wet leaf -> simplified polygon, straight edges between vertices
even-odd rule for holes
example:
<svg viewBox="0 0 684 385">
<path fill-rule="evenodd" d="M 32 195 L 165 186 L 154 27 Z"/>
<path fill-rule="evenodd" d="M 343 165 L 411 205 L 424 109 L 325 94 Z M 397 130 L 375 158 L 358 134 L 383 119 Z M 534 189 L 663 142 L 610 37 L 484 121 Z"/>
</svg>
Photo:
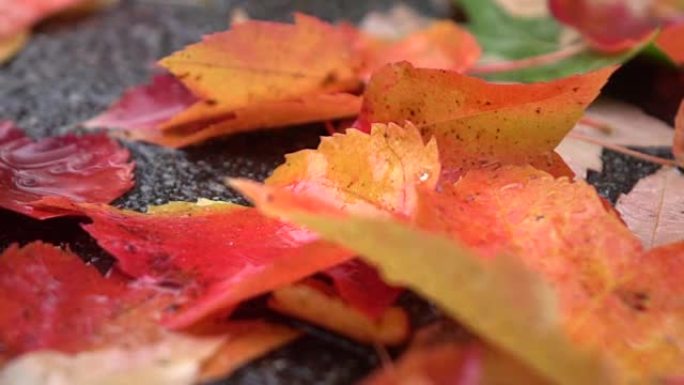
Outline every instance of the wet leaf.
<svg viewBox="0 0 684 385">
<path fill-rule="evenodd" d="M 21 248 L 15 245 L 9 247 L 0 258 L 0 338 L 3 348 L 2 357 L 9 358 L 26 352 L 47 349 L 70 353 L 101 347 L 132 345 L 143 345 L 154 341 L 161 337 L 162 330 L 156 324 L 165 308 L 172 303 L 172 296 L 149 286 L 129 286 L 127 280 L 116 274 L 104 278 L 93 266 L 86 266 L 76 255 L 47 244 L 36 242 Z"/>
<path fill-rule="evenodd" d="M 412 228 L 396 221 L 350 216 L 341 211 L 314 212 L 297 203 L 297 199 L 287 190 L 267 187 L 266 192 L 242 183 L 241 190 L 253 199 L 260 209 L 272 215 L 285 218 L 314 229 L 325 238 L 343 244 L 361 255 L 363 259 L 377 266 L 388 282 L 408 287 L 432 300 L 449 314 L 491 343 L 509 352 L 548 378 L 562 384 L 610 383 L 601 361 L 572 345 L 565 335 L 557 313 L 554 292 L 544 281 L 511 257 L 499 256 L 487 261 L 448 238 Z M 310 196 L 299 198 L 301 202 L 316 198 Z"/>
<path fill-rule="evenodd" d="M 34 203 L 43 197 L 58 196 L 81 202 L 108 203 L 117 198 L 133 186 L 133 163 L 128 161 L 129 152 L 115 141 L 102 134 L 78 136 L 72 135 L 34 140 L 27 137 L 13 123 L 0 121 L 0 206 L 35 218 L 42 219 L 53 217 L 59 214 L 36 208 Z"/>
<path fill-rule="evenodd" d="M 175 288 L 183 293 L 175 304 L 176 310 L 168 314 L 163 323 L 170 328 L 185 328 L 218 311 L 227 311 L 243 301 L 296 281 L 345 261 L 354 255 L 347 251 L 320 241 L 314 233 L 264 216 L 255 209 L 227 203 L 204 201 L 199 204 L 176 202 L 154 208 L 146 214 L 123 210 L 103 205 L 73 205 L 67 202 L 45 200 L 42 204 L 88 216 L 93 222 L 82 227 L 97 240 L 98 244 L 116 258 L 118 269 L 133 277 L 149 280 L 157 286 Z"/>
<path fill-rule="evenodd" d="M 425 145 L 417 129 L 410 124 L 403 127 L 393 124 L 379 124 L 373 126 L 370 135 L 354 129 L 348 129 L 344 135 L 338 134 L 328 137 L 322 137 L 318 150 L 304 150 L 286 156 L 286 162 L 277 168 L 266 181 L 267 185 L 285 187 L 296 192 L 316 196 L 330 204 L 341 207 L 350 212 L 372 211 L 378 213 L 388 213 L 410 216 L 415 206 L 418 185 L 434 189 L 440 174 L 440 168 L 436 143 L 431 140 Z"/>
</svg>

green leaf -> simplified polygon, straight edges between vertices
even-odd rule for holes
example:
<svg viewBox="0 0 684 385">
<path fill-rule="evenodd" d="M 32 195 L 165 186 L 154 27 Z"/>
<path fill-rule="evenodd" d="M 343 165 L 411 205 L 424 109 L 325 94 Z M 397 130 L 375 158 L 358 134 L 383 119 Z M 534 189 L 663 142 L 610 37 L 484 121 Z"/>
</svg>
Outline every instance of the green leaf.
<svg viewBox="0 0 684 385">
<path fill-rule="evenodd" d="M 470 18 L 467 26 L 482 46 L 484 53 L 483 58 L 489 62 L 505 62 L 549 55 L 545 60 L 539 60 L 522 68 L 514 68 L 505 71 L 481 73 L 482 77 L 492 80 L 529 82 L 544 81 L 586 72 L 627 61 L 646 46 L 648 41 L 623 53 L 608 55 L 593 50 L 576 39 L 574 43 L 566 43 L 563 36 L 569 31 L 549 15 L 533 17 L 521 17 L 509 14 L 493 0 L 459 0 L 458 4 L 462 6 Z"/>
</svg>

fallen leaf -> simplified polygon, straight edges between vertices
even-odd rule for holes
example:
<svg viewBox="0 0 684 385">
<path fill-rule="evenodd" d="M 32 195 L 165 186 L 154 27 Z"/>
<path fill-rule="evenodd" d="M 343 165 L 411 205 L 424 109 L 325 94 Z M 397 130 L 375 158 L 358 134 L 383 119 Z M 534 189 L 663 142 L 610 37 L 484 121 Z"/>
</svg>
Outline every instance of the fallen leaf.
<svg viewBox="0 0 684 385">
<path fill-rule="evenodd" d="M 630 49 L 651 36 L 658 28 L 659 20 L 654 17 L 653 9 L 658 1 L 652 1 L 580 0 L 549 0 L 549 7 L 555 18 L 562 22 L 579 30 L 591 45 L 598 50 L 609 53 L 615 53 Z"/>
<path fill-rule="evenodd" d="M 228 31 L 206 36 L 202 42 L 192 45 L 160 61 L 161 65 L 167 69 L 201 100 L 188 109 L 161 125 L 162 130 L 180 129 L 185 126 L 229 118 L 243 108 L 257 108 L 260 104 L 306 99 L 326 94 L 355 90 L 360 85 L 357 73 L 359 64 L 355 62 L 348 34 L 315 18 L 297 13 L 294 25 L 259 21 L 249 21 L 237 25 Z M 348 116 L 350 111 L 343 111 L 338 117 Z"/>
<path fill-rule="evenodd" d="M 663 168 L 654 174 L 641 179 L 629 193 L 619 197 L 616 207 L 629 228 L 640 238 L 644 246 L 648 248 L 663 245 L 677 241 L 684 240 L 684 194 L 684 177 L 678 170 L 670 168 Z"/>
<path fill-rule="evenodd" d="M 363 19 L 359 23 L 359 29 L 369 35 L 379 39 L 393 40 L 397 41 L 415 32 L 425 28 L 432 24 L 436 20 L 423 14 L 414 8 L 402 3 L 397 3 L 392 5 L 389 9 L 380 11 L 376 10 L 372 10 L 364 15 Z"/>
<path fill-rule="evenodd" d="M 401 124 L 408 120 L 414 123 L 426 140 L 434 137 L 440 150 L 441 161 L 444 169 L 464 169 L 495 161 L 528 163 L 532 159 L 546 155 L 553 150 L 581 116 L 585 108 L 597 95 L 614 68 L 608 68 L 588 74 L 575 76 L 547 83 L 531 84 L 496 84 L 452 72 L 414 68 L 406 63 L 387 65 L 373 76 L 364 95 L 364 102 L 358 125 L 366 130 L 371 122 L 395 122 Z"/>
<path fill-rule="evenodd" d="M 438 321 L 417 331 L 410 345 L 397 361 L 381 367 L 360 383 L 364 385 L 408 385 L 425 383 L 435 385 L 477 385 L 518 384 L 535 385 L 550 384 L 528 368 L 523 366 L 509 355 L 499 351 L 478 340 L 466 335 L 455 323 L 444 321 Z"/>
<path fill-rule="evenodd" d="M 510 7 L 501 6 L 501 1 L 491 0 L 458 0 L 468 15 L 467 27 L 476 37 L 484 52 L 483 61 L 472 69 L 472 73 L 494 80 L 532 82 L 549 80 L 592 71 L 608 66 L 625 62 L 639 51 L 647 42 L 619 54 L 607 55 L 593 50 L 584 43 L 575 32 L 562 26 L 548 14 L 540 13 L 525 16 L 511 12 Z M 543 7 L 547 1 L 537 0 L 535 7 Z"/>
<path fill-rule="evenodd" d="M 86 351 L 71 355 L 53 351 L 40 351 L 22 356 L 10 362 L 0 370 L 0 383 L 7 385 L 88 385 L 94 384 L 105 385 L 147 384 L 152 385 L 188 385 L 195 384 L 199 374 L 202 360 L 210 356 L 221 342 L 219 338 L 200 338 L 177 335 L 171 335 L 158 342 L 133 348 L 119 347 Z"/>
<path fill-rule="evenodd" d="M 255 209 L 227 203 L 204 201 L 200 204 L 177 202 L 154 208 L 147 214 L 117 209 L 109 206 L 88 204 L 75 205 L 68 202 L 53 200 L 42 200 L 43 204 L 54 210 L 60 208 L 78 215 L 87 215 L 93 222 L 82 226 L 100 245 L 117 259 L 117 268 L 130 276 L 147 279 L 157 286 L 176 288 L 183 292 L 175 303 L 176 311 L 167 313 L 163 323 L 170 328 L 185 328 L 218 311 L 226 311 L 243 301 L 296 281 L 350 259 L 354 255 L 347 251 L 320 241 L 314 233 L 264 216 Z"/>
<path fill-rule="evenodd" d="M 378 39 L 372 36 L 360 35 L 357 39 L 362 47 L 359 54 L 364 58 L 364 69 L 362 73 L 362 78 L 367 79 L 378 69 L 388 63 L 407 61 L 417 67 L 426 68 L 435 68 L 463 72 L 470 69 L 480 57 L 481 50 L 475 38 L 463 28 L 451 21 L 436 21 L 426 27 L 413 32 L 401 39 L 395 41 Z"/>
<path fill-rule="evenodd" d="M 466 385 L 482 384 L 480 370 L 480 358 L 477 349 L 455 344 L 443 344 L 445 345 L 429 348 L 411 348 L 401 356 L 398 362 L 390 367 L 382 368 L 359 384 L 364 385 L 409 385 L 416 384 L 449 385 L 453 384 Z"/>
<path fill-rule="evenodd" d="M 347 130 L 345 134 L 337 134 L 330 137 L 322 137 L 318 150 L 303 150 L 286 156 L 286 162 L 277 168 L 265 183 L 271 186 L 286 187 L 295 192 L 316 196 L 329 204 L 340 206 L 351 212 L 371 211 L 380 213 L 410 216 L 416 204 L 418 185 L 434 189 L 440 174 L 440 167 L 436 143 L 432 140 L 425 144 L 416 128 L 409 124 L 404 127 L 389 123 L 374 125 L 369 134 L 353 129 Z"/>
<path fill-rule="evenodd" d="M 440 21 L 396 41 L 370 36 L 348 25 L 333 26 L 310 16 L 296 14 L 294 25 L 259 21 L 246 21 L 233 26 L 231 30 L 207 36 L 200 42 L 161 60 L 160 64 L 171 72 L 186 89 L 168 79 L 155 79 L 151 85 L 131 89 L 105 113 L 85 123 L 86 126 L 104 126 L 121 128 L 125 137 L 172 147 L 182 147 L 218 136 L 257 129 L 272 128 L 355 116 L 360 108 L 361 99 L 352 93 L 358 92 L 372 71 L 388 62 L 406 59 L 422 66 L 439 67 L 462 71 L 472 66 L 480 54 L 479 46 L 469 33 L 451 21 Z"/>
<path fill-rule="evenodd" d="M 601 171 L 603 165 L 601 158 L 603 147 L 597 144 L 591 143 L 569 137 L 565 137 L 555 150 L 572 170 L 577 178 L 586 179 L 588 170 Z"/>
<path fill-rule="evenodd" d="M 158 340 L 163 332 L 157 325 L 156 320 L 160 318 L 165 308 L 172 303 L 172 296 L 152 287 L 142 285 L 136 286 L 130 285 L 122 276 L 114 274 L 103 278 L 94 267 L 85 265 L 76 255 L 47 244 L 36 242 L 21 248 L 14 245 L 5 250 L 0 259 L 0 339 L 3 349 L 1 358 L 10 358 L 27 352 L 47 349 L 70 353 L 103 347 L 143 345 Z"/>
<path fill-rule="evenodd" d="M 275 128 L 320 121 L 327 121 L 343 117 L 353 116 L 358 113 L 361 103 L 360 97 L 345 93 L 305 95 L 291 100 L 264 102 L 248 106 L 211 118 L 212 103 L 200 104 L 196 103 L 191 109 L 199 121 L 187 125 L 172 128 L 151 130 L 141 129 L 130 129 L 124 132 L 123 136 L 130 139 L 144 141 L 164 146 L 175 148 L 183 147 L 219 136 L 257 129 Z M 136 119 L 135 114 L 129 119 Z"/>
<path fill-rule="evenodd" d="M 330 293 L 324 285 L 311 280 L 303 283 L 290 285 L 274 291 L 269 302 L 269 307 L 280 312 L 305 320 L 363 343 L 390 345 L 400 345 L 408 336 L 410 327 L 408 317 L 405 311 L 398 307 L 387 308 L 378 318 L 372 319 L 365 314 L 351 307 Z"/>
<path fill-rule="evenodd" d="M 677 114 L 675 118 L 675 126 L 673 142 L 672 147 L 672 151 L 674 156 L 680 167 L 684 168 L 684 101 L 682 101 L 678 110 Z"/>
<path fill-rule="evenodd" d="M 164 313 L 171 311 L 182 292 L 176 289 L 159 288 L 144 279 L 132 281 L 115 272 L 110 272 L 104 277 L 93 267 L 87 265 L 74 254 L 44 243 L 35 242 L 21 248 L 13 244 L 0 257 L 0 341 L 3 348 L 0 357 L 0 384 L 43 384 L 48 378 L 51 384 L 128 384 L 133 383 L 194 384 L 199 377 L 206 378 L 225 375 L 251 360 L 296 338 L 300 334 L 288 328 L 260 321 L 211 321 L 196 327 L 190 335 L 166 331 L 159 323 Z M 105 363 L 93 371 L 93 363 Z"/>
<path fill-rule="evenodd" d="M 380 317 L 398 298 L 402 292 L 401 288 L 393 287 L 386 284 L 382 279 L 374 268 L 359 260 L 355 259 L 335 266 L 323 272 L 331 278 L 337 295 L 344 301 L 373 319 Z"/>
<path fill-rule="evenodd" d="M 0 66 L 12 58 L 21 50 L 28 40 L 30 33 L 28 30 L 20 30 L 11 35 L 0 37 Z"/>
<path fill-rule="evenodd" d="M 161 74 L 154 77 L 149 84 L 135 87 L 126 90 L 119 100 L 112 105 L 102 114 L 82 124 L 89 128 L 105 127 L 121 129 L 154 130 L 159 125 L 197 102 L 197 98 L 179 81 L 174 76 L 167 74 Z"/>
<path fill-rule="evenodd" d="M 684 63 L 684 22 L 665 27 L 660 33 L 655 42 L 656 46 L 664 52 L 676 63 L 680 65 Z"/>
<path fill-rule="evenodd" d="M 63 197 L 79 202 L 108 203 L 117 198 L 133 186 L 133 163 L 128 161 L 129 152 L 115 141 L 102 134 L 78 136 L 72 135 L 42 139 L 35 141 L 27 137 L 12 122 L 0 122 L 0 206 L 41 220 L 60 215 L 34 207 L 34 203 L 43 197 L 54 196 Z"/>
<path fill-rule="evenodd" d="M 603 131 L 588 126 L 579 121 L 575 128 L 575 132 L 594 137 L 604 142 L 628 146 L 669 147 L 672 143 L 673 133 L 670 125 L 646 113 L 640 108 L 630 104 L 614 100 L 602 98 L 593 103 L 587 110 L 585 115 L 605 125 L 607 129 Z"/>
<path fill-rule="evenodd" d="M 249 196 L 259 208 L 270 215 L 282 217 L 314 229 L 326 239 L 342 244 L 359 253 L 362 258 L 378 267 L 388 282 L 410 288 L 432 300 L 449 314 L 491 343 L 507 351 L 549 379 L 562 384 L 610 383 L 608 374 L 601 360 L 575 347 L 566 337 L 557 314 L 554 294 L 551 288 L 538 276 L 510 257 L 500 256 L 487 261 L 448 238 L 408 227 L 395 221 L 351 216 L 342 211 L 329 211 L 324 214 L 306 211 L 306 206 L 293 205 L 293 198 L 282 198 L 292 192 L 266 186 L 270 193 L 261 196 L 257 187 L 243 184 L 241 190 Z M 316 199 L 309 196 L 301 197 L 300 201 Z"/>
<path fill-rule="evenodd" d="M 98 10 L 116 1 L 117 0 L 27 0 L 23 1 L 7 0 L 0 0 L 0 65 L 10 60 L 21 50 L 28 40 L 33 26 L 44 19 L 72 15 L 79 15 Z"/>
<path fill-rule="evenodd" d="M 427 192 L 421 196 L 416 222 L 422 228 L 432 232 L 445 233 L 474 249 L 481 255 L 491 257 L 502 254 L 515 255 L 530 269 L 541 274 L 554 288 L 560 300 L 562 317 L 568 318 L 577 313 L 592 297 L 609 289 L 612 282 L 617 281 L 629 262 L 643 252 L 640 243 L 613 213 L 606 210 L 594 188 L 581 181 L 573 182 L 565 178 L 555 178 L 544 172 L 528 167 L 504 166 L 499 168 L 472 170 L 451 186 L 444 186 L 440 192 Z"/>
<path fill-rule="evenodd" d="M 229 336 L 225 342 L 214 351 L 212 356 L 206 359 L 202 364 L 199 380 L 204 383 L 226 377 L 245 364 L 298 338 L 302 333 L 285 326 L 256 321 L 249 321 L 236 325 L 237 329 L 233 335 Z"/>
<path fill-rule="evenodd" d="M 0 38 L 6 38 L 9 36 L 13 36 L 20 31 L 26 31 L 40 20 L 56 13 L 77 5 L 88 0 L 26 0 L 19 2 L 12 0 L 0 0 L 0 8 L 3 12 L 0 15 Z"/>
<path fill-rule="evenodd" d="M 600 123 L 607 129 L 600 130 L 585 124 L 580 120 L 569 134 L 577 134 L 597 141 L 592 143 L 569 136 L 563 139 L 556 150 L 573 170 L 578 177 L 585 178 L 588 169 L 601 171 L 602 167 L 601 155 L 604 147 L 600 143 L 627 146 L 636 146 L 665 147 L 670 146 L 673 140 L 673 132 L 670 126 L 662 121 L 647 114 L 641 109 L 623 102 L 604 98 L 600 98 L 591 105 L 584 115 Z"/>
<path fill-rule="evenodd" d="M 607 353 L 618 359 L 623 371 L 624 383 L 640 383 L 649 384 L 684 378 L 684 352 L 681 347 L 684 336 L 683 309 L 680 299 L 684 288 L 679 274 L 684 258 L 684 242 L 678 242 L 653 249 L 632 260 L 632 264 L 620 277 L 608 295 L 599 296 L 591 303 L 586 311 L 576 316 L 569 330 L 574 338 L 598 346 Z"/>
<path fill-rule="evenodd" d="M 315 229 L 326 239 L 337 242 L 359 253 L 361 257 L 374 263 L 390 283 L 405 285 L 428 297 L 485 339 L 510 353 L 556 382 L 605 383 L 595 361 L 572 353 L 576 349 L 599 353 L 612 364 L 617 383 L 650 383 L 666 378 L 681 378 L 684 353 L 679 347 L 684 334 L 681 303 L 676 294 L 682 290 L 681 280 L 674 273 L 684 257 L 684 241 L 644 253 L 639 241 L 603 203 L 594 190 L 583 182 L 571 182 L 528 167 L 503 166 L 497 168 L 471 170 L 456 183 L 422 195 L 415 225 L 428 233 L 411 229 L 394 221 L 353 217 L 341 210 L 311 210 L 312 196 L 286 198 L 292 192 L 274 187 L 242 184 L 242 190 L 265 212 Z M 592 366 L 594 371 L 582 380 L 572 377 L 567 366 L 551 368 L 552 363 L 538 360 L 539 349 L 552 349 L 543 356 L 570 354 L 578 365 Z M 484 299 L 480 293 L 470 291 L 468 282 L 481 274 L 497 274 L 496 282 L 478 282 L 473 289 L 488 290 L 489 296 L 508 294 L 514 298 Z M 537 333 L 540 329 L 554 332 L 533 337 L 525 336 L 516 320 L 508 317 L 527 317 L 527 327 Z M 470 259 L 447 248 L 446 240 L 434 233 L 448 234 L 451 239 L 470 247 L 472 251 L 458 250 Z M 500 325 L 523 341 L 511 342 L 484 319 Z M 478 300 L 494 313 L 475 316 L 476 304 L 461 302 Z M 506 314 L 505 303 L 516 303 L 511 315 Z M 530 338 L 560 338 L 547 346 L 545 341 Z M 548 302 L 558 297 L 558 319 L 555 308 Z M 532 272 L 542 277 L 527 283 Z M 501 261 L 501 255 L 516 256 Z M 568 357 L 559 360 L 567 364 Z"/>
</svg>

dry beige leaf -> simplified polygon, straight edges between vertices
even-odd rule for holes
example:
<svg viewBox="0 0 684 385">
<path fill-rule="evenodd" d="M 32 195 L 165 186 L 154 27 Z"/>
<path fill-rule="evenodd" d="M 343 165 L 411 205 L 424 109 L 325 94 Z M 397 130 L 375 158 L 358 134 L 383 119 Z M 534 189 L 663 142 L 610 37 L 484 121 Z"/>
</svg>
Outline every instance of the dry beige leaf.
<svg viewBox="0 0 684 385">
<path fill-rule="evenodd" d="M 364 17 L 360 23 L 360 29 L 373 36 L 393 40 L 398 40 L 412 33 L 425 28 L 436 20 L 425 16 L 414 9 L 402 3 L 398 3 L 388 10 L 383 12 L 377 11 L 370 12 Z"/>
<path fill-rule="evenodd" d="M 186 336 L 178 334 L 169 334 L 166 338 L 155 344 L 130 349 L 116 348 L 91 351 L 70 355 L 54 351 L 39 351 L 24 355 L 9 362 L 0 372 L 0 385 L 124 385 L 135 384 L 158 385 L 189 385 L 195 383 L 203 361 L 213 353 L 223 341 L 222 337 L 203 338 Z"/>
<path fill-rule="evenodd" d="M 678 170 L 671 168 L 664 168 L 656 173 L 640 180 L 630 193 L 619 198 L 616 207 L 629 227 L 641 240 L 645 247 L 649 248 L 677 241 L 684 240 L 684 176 Z"/>
<path fill-rule="evenodd" d="M 607 99 L 601 99 L 594 103 L 589 109 L 586 116 L 609 127 L 605 132 L 581 123 L 576 125 L 568 136 L 561 143 L 556 150 L 576 174 L 578 178 L 585 179 L 588 168 L 600 172 L 603 164 L 600 158 L 603 147 L 599 144 L 591 143 L 573 138 L 572 134 L 577 134 L 606 143 L 624 146 L 669 147 L 673 142 L 673 130 L 665 123 L 644 113 L 641 109 L 625 103 Z"/>
<path fill-rule="evenodd" d="M 517 17 L 530 18 L 537 18 L 550 16 L 548 5 L 546 0 L 496 0 L 496 3 L 510 14 Z"/>
<path fill-rule="evenodd" d="M 566 136 L 556 149 L 557 152 L 574 172 L 577 178 L 586 179 L 587 172 L 589 169 L 597 171 L 601 171 L 602 167 L 602 162 L 600 157 L 602 152 L 602 147 L 596 144 L 587 142 Z"/>
<path fill-rule="evenodd" d="M 680 167 L 684 167 L 684 99 L 680 104 L 675 120 L 675 130 L 673 144 L 673 154 L 677 162 Z"/>
<path fill-rule="evenodd" d="M 586 113 L 588 117 L 606 124 L 612 129 L 605 133 L 594 128 L 579 124 L 575 127 L 574 131 L 600 140 L 604 142 L 626 146 L 672 146 L 673 132 L 671 127 L 660 120 L 648 115 L 639 108 L 625 103 L 607 99 L 602 99 L 593 104 Z"/>
</svg>

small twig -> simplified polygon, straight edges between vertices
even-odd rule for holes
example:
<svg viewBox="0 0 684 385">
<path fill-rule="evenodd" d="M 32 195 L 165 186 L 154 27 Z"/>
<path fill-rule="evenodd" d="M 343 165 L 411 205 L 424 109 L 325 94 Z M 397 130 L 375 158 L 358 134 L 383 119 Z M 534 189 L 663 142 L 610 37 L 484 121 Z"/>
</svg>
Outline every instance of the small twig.
<svg viewBox="0 0 684 385">
<path fill-rule="evenodd" d="M 608 149 L 646 161 L 665 166 L 676 166 L 675 161 L 650 155 L 630 149 L 624 146 L 603 141 L 603 140 L 577 133 L 571 131 L 567 137 L 599 145 Z"/>
<path fill-rule="evenodd" d="M 580 52 L 586 48 L 586 44 L 582 42 L 571 45 L 569 45 L 557 51 L 546 54 L 540 55 L 518 60 L 504 61 L 480 64 L 471 69 L 470 73 L 475 74 L 485 74 L 506 72 L 516 70 L 555 63 L 566 58 L 574 55 Z"/>
<path fill-rule="evenodd" d="M 614 131 L 612 126 L 607 123 L 602 121 L 585 115 L 580 119 L 578 123 L 595 129 L 605 134 L 610 134 Z"/>
</svg>

